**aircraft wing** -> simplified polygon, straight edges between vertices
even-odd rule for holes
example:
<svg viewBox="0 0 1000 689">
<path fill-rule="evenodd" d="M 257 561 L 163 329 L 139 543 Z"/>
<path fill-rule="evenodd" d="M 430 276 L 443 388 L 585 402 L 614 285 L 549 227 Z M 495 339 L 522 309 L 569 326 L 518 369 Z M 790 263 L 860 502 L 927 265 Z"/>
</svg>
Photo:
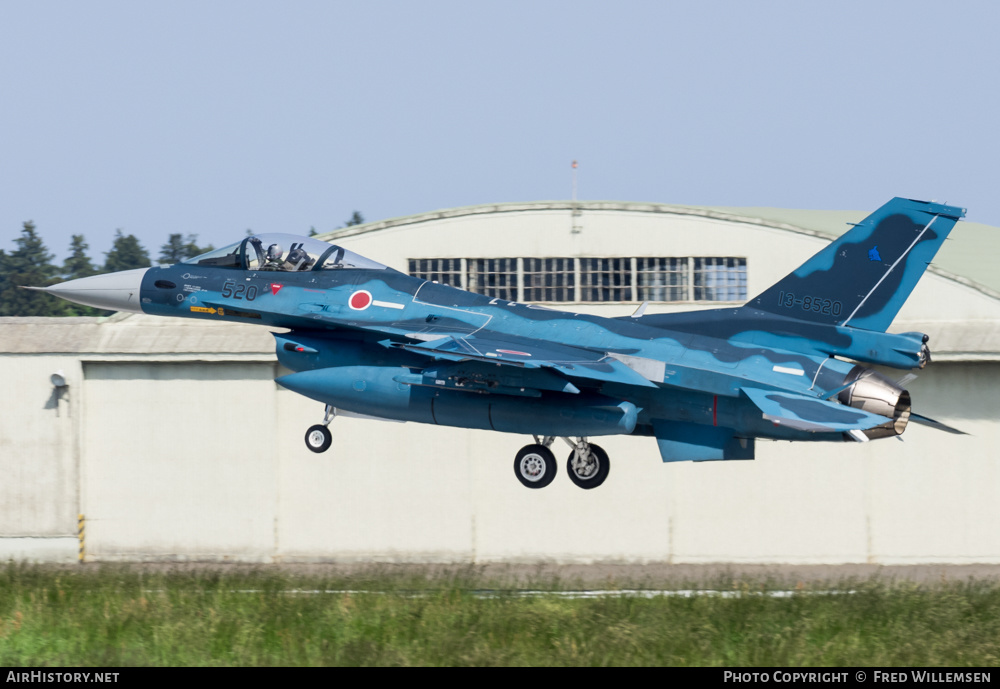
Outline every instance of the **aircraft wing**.
<svg viewBox="0 0 1000 689">
<path fill-rule="evenodd" d="M 857 438 L 853 431 L 864 431 L 891 422 L 889 418 L 837 403 L 789 392 L 769 391 L 751 388 L 741 388 L 747 396 L 763 413 L 763 417 L 777 425 L 808 432 L 846 432 Z"/>
<path fill-rule="evenodd" d="M 417 344 L 409 344 L 384 341 L 385 346 L 398 348 L 426 356 L 437 361 L 464 362 L 474 361 L 525 369 L 549 369 L 567 378 L 604 383 L 609 382 L 651 387 L 657 387 L 650 380 L 607 353 L 526 338 L 480 336 L 451 336 Z"/>
</svg>

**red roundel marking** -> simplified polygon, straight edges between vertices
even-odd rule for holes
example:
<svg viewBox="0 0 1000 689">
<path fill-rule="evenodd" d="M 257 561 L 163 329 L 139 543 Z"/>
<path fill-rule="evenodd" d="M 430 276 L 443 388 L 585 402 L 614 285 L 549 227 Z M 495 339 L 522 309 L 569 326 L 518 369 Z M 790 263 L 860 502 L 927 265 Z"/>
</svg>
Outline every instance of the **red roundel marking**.
<svg viewBox="0 0 1000 689">
<path fill-rule="evenodd" d="M 369 307 L 373 301 L 371 293 L 365 290 L 361 290 L 353 293 L 349 300 L 349 307 L 355 310 L 363 310 Z"/>
</svg>

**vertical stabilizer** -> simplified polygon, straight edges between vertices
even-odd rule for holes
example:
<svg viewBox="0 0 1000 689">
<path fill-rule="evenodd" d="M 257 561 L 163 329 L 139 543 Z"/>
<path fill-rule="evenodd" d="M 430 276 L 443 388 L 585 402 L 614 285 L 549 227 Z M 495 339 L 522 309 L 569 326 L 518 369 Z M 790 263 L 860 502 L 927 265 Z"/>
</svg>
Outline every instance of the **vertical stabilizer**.
<svg viewBox="0 0 1000 689">
<path fill-rule="evenodd" d="M 792 273 L 747 303 L 748 307 L 808 321 L 834 325 L 844 325 L 876 331 L 885 332 L 957 221 L 965 215 L 965 209 L 932 202 L 894 198 L 811 258 Z"/>
</svg>

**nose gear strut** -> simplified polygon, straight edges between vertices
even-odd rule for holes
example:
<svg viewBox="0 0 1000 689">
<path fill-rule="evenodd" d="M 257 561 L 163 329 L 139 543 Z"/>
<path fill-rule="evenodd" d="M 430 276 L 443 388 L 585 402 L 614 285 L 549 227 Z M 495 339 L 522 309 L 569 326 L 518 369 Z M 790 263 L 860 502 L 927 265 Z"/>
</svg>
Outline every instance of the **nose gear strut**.
<svg viewBox="0 0 1000 689">
<path fill-rule="evenodd" d="M 326 451 L 332 445 L 332 435 L 328 426 L 336 416 L 336 409 L 331 405 L 326 405 L 324 417 L 322 424 L 313 425 L 307 431 L 305 435 L 305 443 L 309 450 L 316 453 L 321 453 Z"/>
</svg>

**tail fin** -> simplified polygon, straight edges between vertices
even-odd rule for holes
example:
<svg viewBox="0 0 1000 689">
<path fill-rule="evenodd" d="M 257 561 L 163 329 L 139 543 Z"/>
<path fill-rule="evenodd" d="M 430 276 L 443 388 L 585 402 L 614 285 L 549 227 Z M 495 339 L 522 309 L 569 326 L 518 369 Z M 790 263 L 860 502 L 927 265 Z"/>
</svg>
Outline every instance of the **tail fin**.
<svg viewBox="0 0 1000 689">
<path fill-rule="evenodd" d="M 807 261 L 792 273 L 749 302 L 747 306 L 769 312 L 823 324 L 846 325 L 884 333 L 957 221 L 965 215 L 965 209 L 931 202 L 894 198 Z"/>
</svg>

